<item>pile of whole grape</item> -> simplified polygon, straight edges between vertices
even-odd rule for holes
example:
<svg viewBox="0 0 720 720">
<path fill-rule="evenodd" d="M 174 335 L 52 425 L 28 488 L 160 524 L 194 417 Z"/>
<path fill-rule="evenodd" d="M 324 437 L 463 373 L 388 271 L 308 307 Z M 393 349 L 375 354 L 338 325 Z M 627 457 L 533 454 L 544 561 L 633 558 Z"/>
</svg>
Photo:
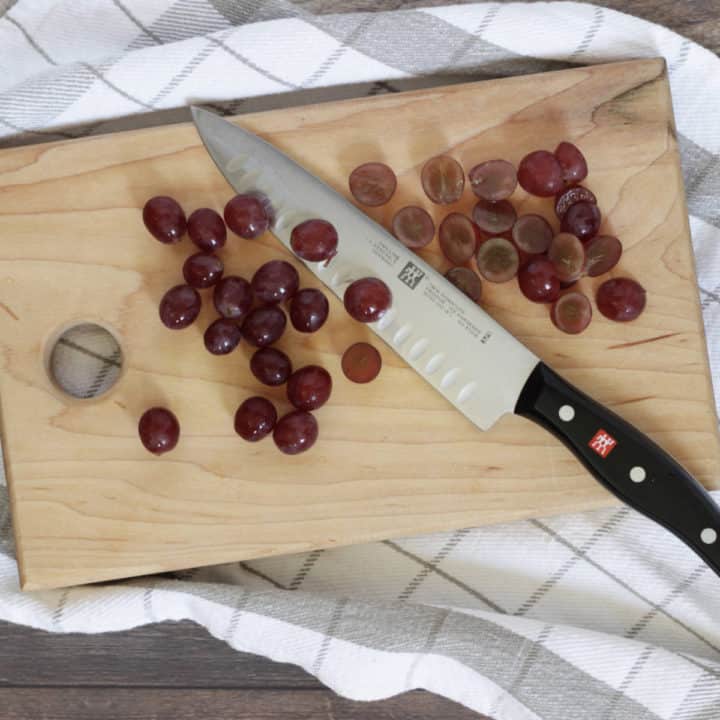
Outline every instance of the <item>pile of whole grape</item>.
<svg viewBox="0 0 720 720">
<path fill-rule="evenodd" d="M 488 282 L 505 283 L 516 277 L 521 292 L 533 302 L 551 303 L 551 318 L 559 329 L 568 333 L 580 333 L 589 325 L 592 315 L 591 301 L 584 293 L 571 287 L 583 276 L 597 277 L 611 270 L 621 258 L 622 246 L 617 237 L 599 233 L 602 217 L 594 193 L 580 184 L 588 175 L 588 166 L 580 150 L 570 142 L 561 142 L 553 153 L 541 149 L 524 156 L 517 169 L 507 160 L 493 159 L 476 165 L 469 170 L 466 177 L 477 200 L 470 216 L 451 211 L 438 226 L 438 243 L 443 253 L 453 266 L 445 277 L 476 302 L 481 299 L 482 285 L 479 275 Z M 426 196 L 435 204 L 450 205 L 459 201 L 465 188 L 466 175 L 461 165 L 449 155 L 439 155 L 427 161 L 421 170 L 421 181 Z M 645 290 L 630 278 L 612 278 L 601 284 L 596 292 L 596 303 L 600 312 L 611 320 L 626 321 L 638 317 L 645 305 Z M 349 181 L 350 191 L 359 203 L 373 207 L 387 203 L 395 192 L 397 181 L 392 168 L 374 161 L 354 169 Z M 415 204 L 398 209 L 392 220 L 391 229 L 396 238 L 412 250 L 428 246 L 435 236 L 435 224 L 427 211 Z M 518 184 L 531 195 L 554 198 L 554 211 L 560 226 L 557 233 L 547 219 L 537 214 L 518 215 L 510 199 Z M 475 270 L 470 264 L 474 257 Z"/>
<path fill-rule="evenodd" d="M 182 270 L 185 283 L 174 286 L 164 294 L 159 307 L 160 320 L 169 329 L 180 330 L 194 323 L 200 312 L 202 301 L 199 290 L 212 288 L 212 300 L 218 316 L 204 331 L 204 347 L 213 355 L 229 355 L 242 340 L 256 348 L 250 360 L 250 371 L 261 384 L 271 386 L 286 384 L 287 398 L 295 409 L 279 418 L 273 402 L 261 396 L 249 397 L 242 402 L 235 413 L 234 428 L 239 436 L 249 442 L 258 441 L 272 433 L 276 445 L 282 452 L 292 455 L 307 451 L 318 437 L 318 423 L 312 412 L 326 403 L 332 391 L 332 378 L 326 369 L 316 365 L 307 365 L 294 371 L 289 355 L 272 346 L 286 330 L 288 314 L 293 328 L 302 333 L 314 333 L 326 323 L 330 304 L 320 289 L 299 287 L 300 278 L 295 266 L 284 260 L 270 260 L 257 269 L 250 281 L 240 276 L 224 275 L 224 264 L 217 253 L 227 244 L 227 229 L 247 240 L 257 238 L 273 225 L 274 214 L 270 200 L 260 193 L 254 192 L 235 196 L 225 205 L 224 218 L 210 208 L 197 209 L 187 218 L 177 201 L 165 196 L 152 197 L 144 206 L 143 219 L 147 229 L 162 243 L 177 243 L 187 233 L 199 250 L 185 259 Z M 331 223 L 313 218 L 298 225 L 292 230 L 291 245 L 294 252 L 308 262 L 329 262 L 336 253 L 338 235 Z M 374 278 L 362 278 L 352 283 L 344 295 L 345 306 L 352 317 L 363 322 L 377 320 L 390 306 L 392 298 L 387 285 Z M 138 429 L 142 443 L 151 452 L 159 454 L 172 450 L 178 442 L 181 425 L 168 408 L 154 407 L 146 411 L 140 419 Z M 379 374 L 382 362 L 379 352 L 368 343 L 356 343 L 348 348 L 342 357 L 342 369 L 347 378 L 358 383 L 370 382 Z"/>
</svg>

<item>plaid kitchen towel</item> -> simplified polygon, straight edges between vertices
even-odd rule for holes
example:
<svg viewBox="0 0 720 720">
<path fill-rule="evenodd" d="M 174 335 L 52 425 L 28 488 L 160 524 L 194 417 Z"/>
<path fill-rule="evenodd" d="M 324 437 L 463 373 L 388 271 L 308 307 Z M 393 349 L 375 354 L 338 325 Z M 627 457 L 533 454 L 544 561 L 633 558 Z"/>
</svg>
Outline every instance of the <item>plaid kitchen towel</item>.
<svg viewBox="0 0 720 720">
<path fill-rule="evenodd" d="M 717 720 L 720 716 L 720 580 L 671 535 L 626 507 L 215 567 L 103 586 L 21 594 L 18 590 L 6 489 L 0 484 L 0 618 L 57 632 L 104 632 L 164 620 L 192 619 L 237 649 L 300 665 L 340 694 L 362 700 L 383 698 L 413 688 L 427 688 L 500 720 Z M 570 3 L 482 3 L 389 12 L 316 16 L 288 2 L 199 0 L 0 0 L 0 143 L 7 145 L 70 137 L 186 117 L 183 106 L 196 101 L 234 113 L 311 100 L 379 93 L 436 82 L 546 70 L 570 65 L 663 55 L 668 61 L 683 160 L 705 322 L 716 387 L 720 363 L 720 59 L 664 28 L 598 6 Z M 62 348 L 56 360 L 80 394 L 94 395 L 114 372 L 112 349 L 100 347 L 101 339 L 81 333 Z"/>
</svg>

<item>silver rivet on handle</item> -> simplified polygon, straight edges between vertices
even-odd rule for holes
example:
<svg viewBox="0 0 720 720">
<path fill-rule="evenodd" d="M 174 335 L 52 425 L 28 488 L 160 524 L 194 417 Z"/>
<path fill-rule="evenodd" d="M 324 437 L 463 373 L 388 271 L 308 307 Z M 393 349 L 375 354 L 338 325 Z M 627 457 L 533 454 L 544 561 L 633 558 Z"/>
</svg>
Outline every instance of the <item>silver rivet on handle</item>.
<svg viewBox="0 0 720 720">
<path fill-rule="evenodd" d="M 710 528 L 706 528 L 702 530 L 700 537 L 703 543 L 710 545 L 710 544 L 714 544 L 717 540 L 717 533 L 714 529 Z"/>
</svg>

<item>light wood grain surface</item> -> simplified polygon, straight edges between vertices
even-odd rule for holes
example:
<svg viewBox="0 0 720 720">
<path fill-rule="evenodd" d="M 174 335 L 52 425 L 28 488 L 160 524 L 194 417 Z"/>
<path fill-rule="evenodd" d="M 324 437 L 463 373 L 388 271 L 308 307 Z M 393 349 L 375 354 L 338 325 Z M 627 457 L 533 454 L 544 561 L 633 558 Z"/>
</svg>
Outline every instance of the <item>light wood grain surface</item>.
<svg viewBox="0 0 720 720">
<path fill-rule="evenodd" d="M 370 331 L 348 320 L 339 303 L 332 300 L 329 325 L 311 338 L 289 331 L 280 343 L 297 365 L 315 361 L 328 367 L 336 380 L 331 403 L 317 412 L 322 436 L 313 451 L 292 459 L 278 453 L 270 441 L 247 446 L 232 434 L 232 414 L 240 400 L 261 390 L 247 369 L 247 347 L 224 359 L 207 355 L 200 334 L 213 315 L 207 302 L 198 324 L 183 333 L 166 330 L 157 320 L 157 305 L 165 289 L 179 281 L 181 260 L 192 251 L 187 241 L 170 249 L 151 240 L 142 225 L 139 208 L 151 194 L 173 194 L 187 209 L 207 205 L 220 208 L 232 193 L 188 124 L 14 150 L 0 154 L 0 211 L 5 232 L 15 239 L 0 250 L 2 371 L 0 387 L 7 464 L 24 588 L 59 586 L 606 505 L 614 502 L 555 440 L 518 417 L 505 417 L 489 433 L 480 433 L 385 346 L 382 377 L 367 387 L 345 382 L 339 369 L 341 350 Z M 590 184 L 607 215 L 605 229 L 621 236 L 626 252 L 617 273 L 638 277 L 649 290 L 648 309 L 634 324 L 613 324 L 598 317 L 583 336 L 569 339 L 551 326 L 546 307 L 525 302 L 514 286 L 487 286 L 483 306 L 540 356 L 657 440 L 707 484 L 717 483 L 718 444 L 667 82 L 662 61 L 643 61 L 242 116 L 242 123 L 275 143 L 344 193 L 349 170 L 373 156 L 389 162 L 399 174 L 399 191 L 389 206 L 370 213 L 384 224 L 401 203 L 420 201 L 439 220 L 445 212 L 424 200 L 418 178 L 424 159 L 448 150 L 466 166 L 500 155 L 517 162 L 527 151 L 573 138 L 586 152 L 591 168 Z M 126 357 L 123 377 L 111 393 L 96 401 L 71 401 L 53 388 L 41 359 L 60 326 L 93 319 L 114 329 Z M 177 450 L 159 459 L 146 454 L 136 438 L 136 423 L 143 409 L 155 404 L 171 406 L 181 421 L 183 436 Z M 253 243 L 232 238 L 223 254 L 227 271 L 248 275 L 264 260 L 284 254 L 271 235 Z M 549 203 L 516 193 L 519 210 L 549 212 Z M 444 264 L 435 243 L 423 254 L 442 269 Z M 473 201 L 468 188 L 458 207 L 469 211 Z M 268 393 L 285 409 L 282 389 Z M 316 284 L 305 271 L 303 285 Z M 589 292 L 598 283 L 582 281 Z"/>
</svg>

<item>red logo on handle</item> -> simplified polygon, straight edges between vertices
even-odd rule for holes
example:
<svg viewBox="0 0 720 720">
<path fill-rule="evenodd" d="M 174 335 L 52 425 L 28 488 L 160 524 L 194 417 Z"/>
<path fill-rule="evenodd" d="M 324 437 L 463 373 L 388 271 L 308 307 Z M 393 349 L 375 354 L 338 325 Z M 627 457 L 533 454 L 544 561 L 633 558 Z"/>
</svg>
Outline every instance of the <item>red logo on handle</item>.
<svg viewBox="0 0 720 720">
<path fill-rule="evenodd" d="M 606 458 L 616 445 L 617 441 L 608 433 L 604 429 L 599 429 L 595 434 L 588 444 L 590 448 L 603 458 Z"/>
</svg>

